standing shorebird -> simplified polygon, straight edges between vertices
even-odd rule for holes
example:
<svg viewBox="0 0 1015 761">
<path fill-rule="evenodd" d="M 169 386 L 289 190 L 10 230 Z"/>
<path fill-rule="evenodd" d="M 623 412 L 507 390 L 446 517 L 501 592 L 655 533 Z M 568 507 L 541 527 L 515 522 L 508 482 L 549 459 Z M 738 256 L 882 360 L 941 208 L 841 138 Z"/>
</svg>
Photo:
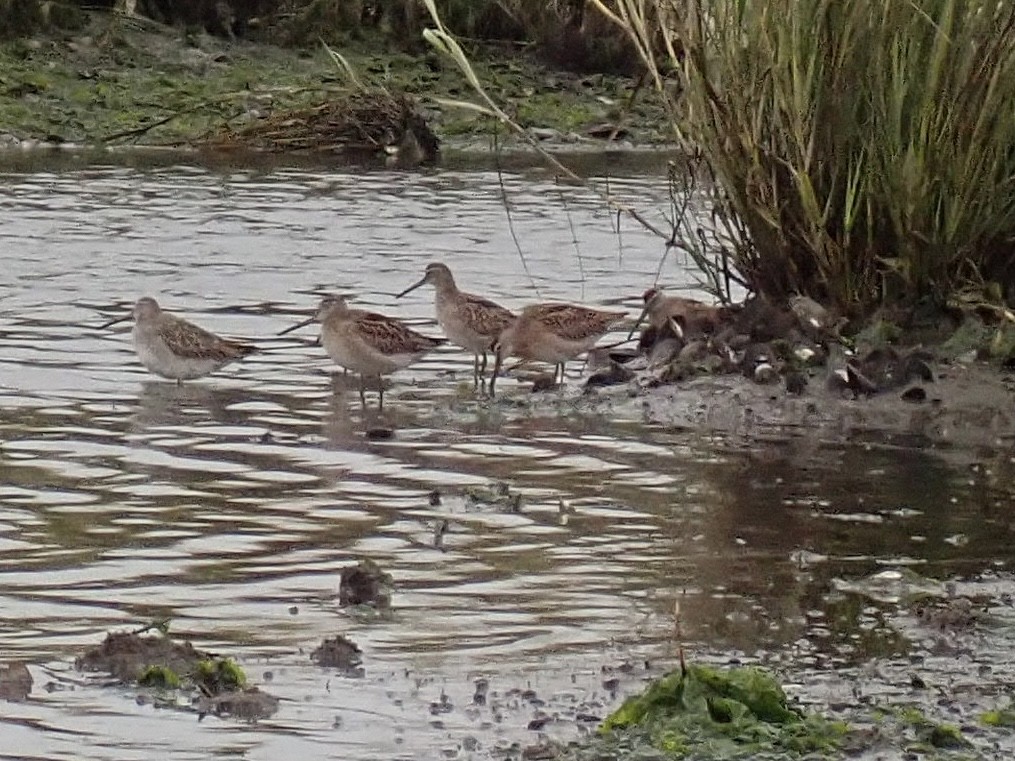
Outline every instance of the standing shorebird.
<svg viewBox="0 0 1015 761">
<path fill-rule="evenodd" d="M 474 357 L 474 385 L 481 387 L 485 384 L 484 377 L 487 365 L 487 351 L 491 349 L 497 338 L 515 317 L 510 311 L 494 302 L 476 295 L 460 291 L 457 287 L 450 269 L 442 263 L 429 263 L 423 278 L 396 296 L 400 298 L 429 282 L 435 286 L 435 308 L 438 322 L 451 342 L 473 353 Z"/>
<path fill-rule="evenodd" d="M 181 385 L 182 381 L 206 376 L 231 362 L 244 357 L 256 350 L 254 346 L 222 338 L 161 309 L 156 300 L 150 297 L 143 297 L 136 302 L 131 313 L 103 324 L 101 330 L 132 318 L 135 322 L 132 332 L 136 354 L 142 365 L 150 371 L 165 378 L 175 380 Z"/>
<path fill-rule="evenodd" d="M 321 322 L 321 342 L 330 358 L 337 364 L 359 374 L 359 390 L 361 401 L 365 407 L 365 378 L 370 377 L 378 379 L 379 395 L 379 410 L 383 410 L 383 377 L 411 364 L 429 351 L 444 343 L 444 339 L 434 339 L 416 332 L 397 319 L 376 313 L 349 308 L 343 296 L 329 295 L 323 298 L 314 316 L 282 331 L 277 335 L 283 335 L 315 322 Z"/>
<path fill-rule="evenodd" d="M 522 359 L 546 362 L 554 365 L 554 382 L 559 371 L 563 383 L 566 362 L 589 350 L 615 323 L 625 317 L 625 313 L 592 309 L 579 305 L 551 303 L 532 305 L 523 309 L 519 316 L 499 336 L 493 348 L 496 354 L 493 375 L 490 382 L 490 395 L 494 394 L 494 383 L 505 357 L 514 355 Z"/>
<path fill-rule="evenodd" d="M 720 326 L 725 315 L 724 307 L 711 306 L 697 300 L 674 296 L 668 296 L 659 288 L 650 288 L 643 293 L 644 308 L 627 338 L 631 339 L 639 326 L 647 317 L 650 326 L 657 331 L 671 330 L 678 338 L 684 338 L 686 333 L 692 336 L 704 333 L 712 333 Z"/>
</svg>

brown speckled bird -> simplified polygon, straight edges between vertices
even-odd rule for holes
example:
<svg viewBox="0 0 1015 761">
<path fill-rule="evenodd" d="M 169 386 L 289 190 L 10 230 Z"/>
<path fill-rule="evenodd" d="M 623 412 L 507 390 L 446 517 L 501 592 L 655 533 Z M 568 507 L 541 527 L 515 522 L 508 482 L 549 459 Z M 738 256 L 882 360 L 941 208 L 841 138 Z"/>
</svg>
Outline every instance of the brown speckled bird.
<svg viewBox="0 0 1015 761">
<path fill-rule="evenodd" d="M 349 308 L 344 297 L 335 295 L 324 296 L 314 316 L 278 333 L 282 335 L 315 322 L 321 322 L 321 342 L 328 355 L 337 364 L 360 375 L 359 389 L 361 401 L 365 405 L 365 378 L 370 377 L 377 378 L 379 383 L 379 409 L 383 409 L 383 386 L 381 378 L 411 364 L 445 341 L 420 334 L 397 319 L 377 313 Z"/>
<path fill-rule="evenodd" d="M 555 364 L 554 380 L 559 372 L 562 383 L 566 362 L 589 350 L 613 325 L 625 317 L 625 312 L 598 310 L 578 305 L 561 303 L 546 303 L 527 306 L 520 314 L 500 335 L 494 347 L 496 357 L 494 369 L 490 384 L 490 394 L 494 394 L 494 383 L 504 359 L 509 356 Z"/>
<path fill-rule="evenodd" d="M 446 265 L 437 262 L 427 265 L 423 278 L 397 295 L 397 299 L 430 282 L 435 288 L 435 307 L 438 322 L 451 342 L 473 353 L 474 357 L 474 384 L 482 387 L 487 364 L 487 352 L 501 333 L 515 317 L 509 310 L 490 300 L 458 289 L 451 271 Z"/>
</svg>

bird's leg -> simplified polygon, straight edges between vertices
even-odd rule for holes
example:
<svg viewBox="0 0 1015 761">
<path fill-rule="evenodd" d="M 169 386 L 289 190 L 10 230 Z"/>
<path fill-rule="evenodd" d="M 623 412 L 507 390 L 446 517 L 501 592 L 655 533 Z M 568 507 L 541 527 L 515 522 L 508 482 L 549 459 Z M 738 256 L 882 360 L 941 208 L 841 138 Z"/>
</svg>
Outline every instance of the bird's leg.
<svg viewBox="0 0 1015 761">
<path fill-rule="evenodd" d="M 359 380 L 359 392 L 361 403 L 365 411 L 366 404 L 365 397 L 365 380 L 363 375 L 360 375 Z"/>
<path fill-rule="evenodd" d="M 489 385 L 489 394 L 491 399 L 494 399 L 495 389 L 495 382 L 502 365 L 503 357 L 499 348 L 495 355 L 495 360 Z"/>
<path fill-rule="evenodd" d="M 384 390 L 383 381 L 382 377 L 378 376 L 378 383 L 379 401 L 378 412 L 383 412 L 383 402 Z"/>
<path fill-rule="evenodd" d="M 473 375 L 474 383 L 474 387 L 478 387 L 480 382 L 479 359 L 479 355 L 475 353 L 474 358 L 474 371 Z"/>
<path fill-rule="evenodd" d="M 481 362 L 479 370 L 480 386 L 481 391 L 485 389 L 486 386 L 485 381 L 485 376 L 488 360 L 487 352 L 485 350 L 481 352 Z"/>
</svg>

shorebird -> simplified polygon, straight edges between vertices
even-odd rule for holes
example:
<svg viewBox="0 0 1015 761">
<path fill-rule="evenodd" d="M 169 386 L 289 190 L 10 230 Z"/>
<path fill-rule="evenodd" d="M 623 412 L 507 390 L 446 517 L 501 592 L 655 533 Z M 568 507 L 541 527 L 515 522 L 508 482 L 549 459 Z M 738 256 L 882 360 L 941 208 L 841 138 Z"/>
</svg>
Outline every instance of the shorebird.
<svg viewBox="0 0 1015 761">
<path fill-rule="evenodd" d="M 382 376 L 390 374 L 415 362 L 425 353 L 444 343 L 444 339 L 434 339 L 416 332 L 397 319 L 377 313 L 349 308 L 343 296 L 329 295 L 323 298 L 314 316 L 282 331 L 277 335 L 283 335 L 315 322 L 321 322 L 321 342 L 328 355 L 336 364 L 359 374 L 359 390 L 361 401 L 365 407 L 365 378 L 370 377 L 377 378 L 379 389 L 379 410 L 383 410 L 383 387 Z"/>
<path fill-rule="evenodd" d="M 222 338 L 161 309 L 156 300 L 150 297 L 143 297 L 136 302 L 130 314 L 106 323 L 99 328 L 104 329 L 134 317 L 134 326 L 132 332 L 135 351 L 142 365 L 150 371 L 165 378 L 181 382 L 208 375 L 229 363 L 244 357 L 256 350 L 254 346 Z"/>
<path fill-rule="evenodd" d="M 666 296 L 662 290 L 657 288 L 650 288 L 643 293 L 644 308 L 627 338 L 632 338 L 639 325 L 647 318 L 651 327 L 658 331 L 670 330 L 682 339 L 688 334 L 692 336 L 704 333 L 711 333 L 718 329 L 724 317 L 724 308 L 705 304 L 697 300 L 674 296 Z"/>
<path fill-rule="evenodd" d="M 438 322 L 451 342 L 473 353 L 474 357 L 474 385 L 482 387 L 487 364 L 487 352 L 501 333 L 515 317 L 511 312 L 493 301 L 459 290 L 449 268 L 445 264 L 435 262 L 427 265 L 424 277 L 395 297 L 399 298 L 428 283 L 435 286 L 435 309 Z"/>
<path fill-rule="evenodd" d="M 494 368 L 490 383 L 490 395 L 494 394 L 494 384 L 504 358 L 513 355 L 522 359 L 546 362 L 554 365 L 554 382 L 558 372 L 563 383 L 566 362 L 591 349 L 613 324 L 625 317 L 624 312 L 598 310 L 578 305 L 558 303 L 532 305 L 523 309 L 519 316 L 501 333 L 493 347 L 496 355 Z"/>
</svg>

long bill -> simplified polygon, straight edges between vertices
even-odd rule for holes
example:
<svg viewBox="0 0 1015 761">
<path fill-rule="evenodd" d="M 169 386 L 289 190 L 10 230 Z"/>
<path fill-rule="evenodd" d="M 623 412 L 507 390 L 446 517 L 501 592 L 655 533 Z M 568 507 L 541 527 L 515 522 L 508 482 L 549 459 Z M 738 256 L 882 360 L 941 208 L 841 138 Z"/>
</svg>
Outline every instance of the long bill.
<svg viewBox="0 0 1015 761">
<path fill-rule="evenodd" d="M 420 287 L 426 283 L 426 277 L 423 278 L 403 291 L 397 294 L 395 298 L 400 298 L 406 295 L 416 289 Z"/>
<path fill-rule="evenodd" d="M 126 321 L 130 319 L 133 313 L 128 313 L 128 314 L 114 319 L 98 327 L 99 330 L 103 330 L 108 328 L 112 326 Z"/>
<path fill-rule="evenodd" d="M 626 340 L 631 340 L 640 325 L 648 314 L 650 309 L 646 306 L 642 311 L 639 316 L 631 330 Z"/>
<path fill-rule="evenodd" d="M 276 335 L 280 336 L 284 335 L 311 324 L 316 321 L 316 315 L 291 326 L 277 333 Z"/>
</svg>

